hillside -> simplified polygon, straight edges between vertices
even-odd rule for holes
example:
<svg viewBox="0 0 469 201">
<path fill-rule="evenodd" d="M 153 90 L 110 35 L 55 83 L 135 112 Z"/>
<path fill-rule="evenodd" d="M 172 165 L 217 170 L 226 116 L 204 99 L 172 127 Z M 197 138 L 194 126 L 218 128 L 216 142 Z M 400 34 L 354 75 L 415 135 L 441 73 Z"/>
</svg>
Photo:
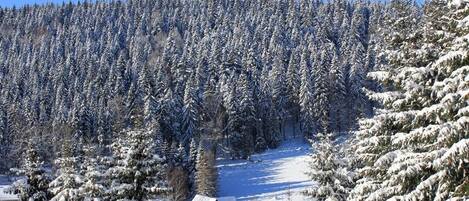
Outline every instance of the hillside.
<svg viewBox="0 0 469 201">
<path fill-rule="evenodd" d="M 469 199 L 469 0 L 427 0 L 422 6 L 413 0 L 368 1 L 364 0 L 104 0 L 95 1 L 85 0 L 74 3 L 35 5 L 0 9 L 0 175 L 17 175 L 11 186 L 22 200 L 49 201 L 100 200 L 155 200 L 186 201 L 196 196 L 235 196 L 242 200 L 346 200 L 357 201 Z M 11 184 L 0 178 L 0 189 Z M 312 145 L 298 141 L 291 138 L 308 140 Z"/>
</svg>

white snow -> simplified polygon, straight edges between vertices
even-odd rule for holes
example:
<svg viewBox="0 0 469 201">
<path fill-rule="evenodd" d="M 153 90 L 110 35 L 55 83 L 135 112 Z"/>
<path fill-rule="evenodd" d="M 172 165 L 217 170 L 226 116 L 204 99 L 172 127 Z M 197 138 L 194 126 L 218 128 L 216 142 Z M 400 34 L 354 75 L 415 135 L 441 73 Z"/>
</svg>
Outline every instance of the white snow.
<svg viewBox="0 0 469 201">
<path fill-rule="evenodd" d="M 213 198 L 206 196 L 201 195 L 197 195 L 191 200 L 194 201 L 235 201 L 237 200 L 233 197 L 223 197 Z"/>
<path fill-rule="evenodd" d="M 250 160 L 224 160 L 220 159 L 217 166 L 219 173 L 219 189 L 218 196 L 234 196 L 239 200 L 293 200 L 297 201 L 312 200 L 301 193 L 306 189 L 314 184 L 305 173 L 308 171 L 308 165 L 310 149 L 310 145 L 302 140 L 295 139 L 284 142 L 279 148 L 267 151 L 260 154 L 253 155 Z"/>
<path fill-rule="evenodd" d="M 9 177 L 4 175 L 0 175 L 0 201 L 7 201 L 18 200 L 18 197 L 16 195 L 10 194 L 5 193 L 4 190 L 8 188 L 12 183 L 12 181 L 10 181 Z"/>
<path fill-rule="evenodd" d="M 207 196 L 200 195 L 196 195 L 192 200 L 193 201 L 217 201 L 217 200 L 216 198 L 212 198 Z"/>
</svg>

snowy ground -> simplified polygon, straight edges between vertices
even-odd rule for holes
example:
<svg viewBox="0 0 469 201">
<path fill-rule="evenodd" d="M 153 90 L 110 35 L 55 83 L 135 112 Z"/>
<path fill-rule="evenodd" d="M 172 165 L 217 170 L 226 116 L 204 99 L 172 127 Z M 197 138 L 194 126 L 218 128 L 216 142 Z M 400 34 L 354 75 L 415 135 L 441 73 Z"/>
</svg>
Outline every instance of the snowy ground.
<svg viewBox="0 0 469 201">
<path fill-rule="evenodd" d="M 7 194 L 3 191 L 12 183 L 9 178 L 10 177 L 8 177 L 4 175 L 0 175 L 0 201 L 6 201 L 13 200 L 17 200 L 17 196 L 11 194 Z"/>
<path fill-rule="evenodd" d="M 312 198 L 305 197 L 301 192 L 313 184 L 304 173 L 308 171 L 308 155 L 310 151 L 310 145 L 300 140 L 290 140 L 285 142 L 278 148 L 273 150 L 269 150 L 263 153 L 252 156 L 252 162 L 244 160 L 219 160 L 218 164 L 219 178 L 219 189 L 218 196 L 234 196 L 239 200 L 291 200 L 295 201 L 308 200 Z"/>
</svg>

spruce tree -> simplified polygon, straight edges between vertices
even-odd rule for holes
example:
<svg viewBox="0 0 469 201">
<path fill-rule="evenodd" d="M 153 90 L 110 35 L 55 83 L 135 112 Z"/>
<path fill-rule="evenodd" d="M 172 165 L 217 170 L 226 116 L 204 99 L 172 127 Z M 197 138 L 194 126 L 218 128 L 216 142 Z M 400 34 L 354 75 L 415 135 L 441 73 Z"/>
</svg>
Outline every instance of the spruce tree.
<svg viewBox="0 0 469 201">
<path fill-rule="evenodd" d="M 154 199 L 168 192 L 164 176 L 165 168 L 162 163 L 164 159 L 155 154 L 155 144 L 153 137 L 149 131 L 141 129 L 129 130 L 123 131 L 117 140 L 112 144 L 113 156 L 112 167 L 108 169 L 105 173 L 109 183 L 108 198 L 112 200 L 127 199 L 133 200 Z"/>
<path fill-rule="evenodd" d="M 12 169 L 12 171 L 20 175 L 24 175 L 26 177 L 15 182 L 8 190 L 8 192 L 18 194 L 20 199 L 23 201 L 30 200 L 44 201 L 49 200 L 52 196 L 48 189 L 51 179 L 43 165 L 44 162 L 41 160 L 39 155 L 34 145 L 30 142 L 26 151 L 23 165 L 22 165 L 21 169 Z"/>
<path fill-rule="evenodd" d="M 75 157 L 73 151 L 72 146 L 70 140 L 65 140 L 62 149 L 61 153 L 61 157 L 56 160 L 55 163 L 59 167 L 57 175 L 55 179 L 50 182 L 49 186 L 50 192 L 55 196 L 50 199 L 55 201 L 66 200 L 81 200 L 79 189 L 83 181 L 83 177 L 79 174 L 78 169 L 79 167 L 77 157 Z"/>
<path fill-rule="evenodd" d="M 313 106 L 314 101 L 313 92 L 313 88 L 311 79 L 311 71 L 310 67 L 308 50 L 304 49 L 301 57 L 300 70 L 301 77 L 300 96 L 301 118 L 302 131 L 305 136 L 312 136 L 313 127 L 312 123 L 314 119 Z"/>
<path fill-rule="evenodd" d="M 424 30 L 426 37 L 422 38 L 417 35 L 406 36 L 399 45 L 402 49 L 390 55 L 390 63 L 395 69 L 370 73 L 369 76 L 383 84 L 385 91 L 371 94 L 370 98 L 379 101 L 384 108 L 377 113 L 374 118 L 361 120 L 360 129 L 357 133 L 353 149 L 356 155 L 359 178 L 355 187 L 349 197 L 353 200 L 383 200 L 387 199 L 404 200 L 432 200 L 463 199 L 469 195 L 467 190 L 468 182 L 467 170 L 469 145 L 468 136 L 467 90 L 468 60 L 469 49 L 466 37 L 469 31 L 463 19 L 467 19 L 469 7 L 468 2 L 450 1 L 442 9 L 447 9 L 448 13 L 440 13 L 440 19 L 447 19 L 445 23 L 438 25 L 430 21 L 424 23 L 429 23 Z M 444 33 L 436 45 L 443 49 L 433 48 L 436 41 L 427 37 L 440 33 Z M 407 57 L 407 52 L 415 56 Z"/>
<path fill-rule="evenodd" d="M 315 119 L 317 123 L 317 128 L 316 128 L 318 132 L 329 132 L 329 122 L 330 122 L 329 118 L 330 98 L 329 77 L 328 68 L 330 68 L 330 64 L 331 60 L 329 55 L 334 51 L 329 44 L 326 48 L 321 51 L 320 56 L 316 62 L 315 68 L 314 70 L 315 74 L 314 87 L 315 90 L 313 96 L 315 101 L 313 105 L 313 111 L 315 115 Z"/>
<path fill-rule="evenodd" d="M 195 77 L 194 73 L 186 84 L 184 95 L 184 105 L 182 111 L 182 135 L 179 139 L 182 144 L 187 145 L 189 144 L 191 138 L 198 136 L 198 125 L 199 127 L 198 120 L 198 95 Z"/>
<path fill-rule="evenodd" d="M 83 182 L 79 188 L 80 197 L 86 200 L 94 200 L 101 199 L 105 197 L 105 193 L 107 189 L 105 188 L 103 178 L 104 180 L 104 175 L 103 175 L 105 167 L 102 160 L 103 157 L 99 156 L 95 153 L 96 148 L 90 145 L 84 148 L 85 156 L 84 162 L 81 166 L 81 174 L 83 178 Z"/>
<path fill-rule="evenodd" d="M 338 150 L 331 140 L 330 141 L 331 134 L 318 133 L 317 136 L 318 142 L 312 144 L 314 152 L 311 156 L 311 160 L 309 161 L 310 169 L 307 174 L 312 180 L 316 182 L 315 186 L 305 191 L 305 194 L 320 201 L 335 201 L 346 200 L 348 194 L 352 185 L 352 180 L 346 168 L 345 160 L 338 158 Z"/>
</svg>

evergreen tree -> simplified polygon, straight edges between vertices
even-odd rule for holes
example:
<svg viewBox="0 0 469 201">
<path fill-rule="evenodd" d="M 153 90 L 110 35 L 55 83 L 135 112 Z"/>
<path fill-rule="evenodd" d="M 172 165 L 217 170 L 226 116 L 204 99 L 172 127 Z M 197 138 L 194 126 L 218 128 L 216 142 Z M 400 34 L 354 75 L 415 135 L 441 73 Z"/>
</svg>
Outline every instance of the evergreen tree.
<svg viewBox="0 0 469 201">
<path fill-rule="evenodd" d="M 366 102 L 365 92 L 361 89 L 364 87 L 364 83 L 366 78 L 365 61 L 365 54 L 363 45 L 358 44 L 354 49 L 352 53 L 352 57 L 350 61 L 351 66 L 348 80 L 349 80 L 348 86 L 348 90 L 350 98 L 349 104 L 349 108 L 355 108 L 354 110 L 350 110 L 350 117 L 354 119 L 358 118 L 363 117 L 364 111 L 364 105 Z"/>
<path fill-rule="evenodd" d="M 340 132 L 344 131 L 346 128 L 345 124 L 347 123 L 348 119 L 346 114 L 347 108 L 342 103 L 346 102 L 347 93 L 346 84 L 346 73 L 343 65 L 340 61 L 339 57 L 337 53 L 333 53 L 331 64 L 332 69 L 330 74 L 331 74 L 330 78 L 332 82 L 331 85 L 331 89 L 330 100 L 331 102 L 329 110 L 330 110 L 331 124 L 331 129 Z"/>
<path fill-rule="evenodd" d="M 112 145 L 113 151 L 113 156 L 112 167 L 107 170 L 105 174 L 110 183 L 109 184 L 108 198 L 112 200 L 121 199 L 139 200 L 148 199 L 153 199 L 163 194 L 169 192 L 164 177 L 165 166 L 162 163 L 164 159 L 155 154 L 155 143 L 150 131 L 144 130 L 128 130 L 121 133 L 120 138 L 115 141 Z"/>
<path fill-rule="evenodd" d="M 290 111 L 290 115 L 292 115 L 297 121 L 299 118 L 299 98 L 301 82 L 299 69 L 301 56 L 300 58 L 299 48 L 295 48 L 291 53 L 287 71 L 287 78 L 286 84 L 287 82 L 288 103 L 287 107 L 288 107 Z"/>
<path fill-rule="evenodd" d="M 361 120 L 360 129 L 357 133 L 353 149 L 356 155 L 359 178 L 355 187 L 350 196 L 352 200 L 382 200 L 386 199 L 407 200 L 433 200 L 462 199 L 469 195 L 467 189 L 468 134 L 467 127 L 468 119 L 467 106 L 468 102 L 463 99 L 467 96 L 467 83 L 463 77 L 467 77 L 468 51 L 467 40 L 461 39 L 469 33 L 462 19 L 466 18 L 469 9 L 468 4 L 457 1 L 449 1 L 444 9 L 449 11 L 444 14 L 440 13 L 440 19 L 447 19 L 446 23 L 438 25 L 430 21 L 426 22 L 437 26 L 432 28 L 445 33 L 440 44 L 436 45 L 444 48 L 440 50 L 431 45 L 425 44 L 425 41 L 435 41 L 428 38 L 422 40 L 418 35 L 408 36 L 402 40 L 402 44 L 395 44 L 403 48 L 389 56 L 390 65 L 398 68 L 389 70 L 370 73 L 369 76 L 383 84 L 386 90 L 379 93 L 371 93 L 371 98 L 379 101 L 384 108 L 374 118 Z M 425 35 L 435 37 L 436 32 L 431 29 L 424 29 Z M 402 57 L 406 51 L 415 56 L 410 58 Z M 434 51 L 438 51 L 436 60 L 432 60 Z"/>
<path fill-rule="evenodd" d="M 330 103 L 329 98 L 330 94 L 329 74 L 327 69 L 330 68 L 330 64 L 331 60 L 330 59 L 329 54 L 333 53 L 334 50 L 329 46 L 328 48 L 322 50 L 320 54 L 320 58 L 316 62 L 315 69 L 315 79 L 314 84 L 315 84 L 314 88 L 315 90 L 313 96 L 315 101 L 313 105 L 313 111 L 315 115 L 315 119 L 317 123 L 317 130 L 320 132 L 329 132 L 329 113 Z"/>
<path fill-rule="evenodd" d="M 82 183 L 83 179 L 77 170 L 78 169 L 77 158 L 78 157 L 74 157 L 72 146 L 70 140 L 66 140 L 63 145 L 61 153 L 61 157 L 55 161 L 56 165 L 59 167 L 58 174 L 54 180 L 50 182 L 49 186 L 50 192 L 55 196 L 50 199 L 55 201 L 64 200 L 79 200 L 81 199 L 79 190 L 78 189 Z"/>
<path fill-rule="evenodd" d="M 255 115 L 256 111 L 254 106 L 253 93 L 251 86 L 252 86 L 249 81 L 246 75 L 244 73 L 240 75 L 238 80 L 238 84 L 240 96 L 239 105 L 240 117 L 242 122 L 240 122 L 242 126 L 241 125 L 240 131 L 242 135 L 240 142 L 235 144 L 243 145 L 240 147 L 246 154 L 244 155 L 250 155 L 253 151 L 255 135 L 256 128 L 250 123 L 256 121 Z"/>
<path fill-rule="evenodd" d="M 190 77 L 190 81 L 186 83 L 186 87 L 184 95 L 184 106 L 182 112 L 182 135 L 179 140 L 183 145 L 189 144 L 191 138 L 196 137 L 197 133 L 198 125 L 198 110 L 197 103 L 198 105 L 197 91 L 195 79 L 195 75 Z"/>
<path fill-rule="evenodd" d="M 9 136 L 8 123 L 6 111 L 5 111 L 3 106 L 0 102 L 0 158 L 6 159 L 8 157 L 11 147 L 11 136 Z M 8 165 L 9 164 L 5 162 L 0 165 L 0 171 L 5 170 L 7 169 Z"/>
<path fill-rule="evenodd" d="M 301 58 L 300 69 L 301 78 L 300 95 L 300 102 L 302 118 L 301 121 L 302 126 L 302 130 L 305 136 L 312 136 L 313 127 L 312 123 L 314 119 L 313 106 L 314 101 L 313 94 L 313 87 L 311 83 L 311 73 L 309 61 L 308 52 L 305 48 L 303 51 Z"/>
<path fill-rule="evenodd" d="M 287 80 L 286 77 L 286 72 L 284 58 L 284 52 L 280 49 L 278 49 L 274 58 L 274 61 L 270 75 L 272 79 L 272 98 L 274 105 L 273 105 L 276 112 L 275 116 L 277 117 L 280 124 L 280 131 L 283 135 L 283 126 L 286 115 L 287 97 L 287 87 L 285 84 Z"/>
<path fill-rule="evenodd" d="M 103 176 L 104 169 L 101 158 L 96 157 L 96 152 L 95 154 L 96 149 L 92 146 L 86 146 L 84 150 L 85 154 L 85 159 L 82 165 L 82 171 L 83 181 L 81 186 L 79 187 L 80 197 L 86 200 L 95 200 L 103 198 L 107 189 L 104 187 L 103 182 L 104 174 Z"/>
<path fill-rule="evenodd" d="M 314 144 L 313 147 L 315 151 L 311 156 L 311 161 L 309 162 L 311 170 L 307 173 L 313 181 L 317 182 L 316 186 L 305 191 L 305 194 L 321 201 L 333 201 L 346 200 L 348 194 L 352 185 L 352 180 L 347 170 L 343 159 L 338 158 L 338 150 L 332 143 L 330 139 L 331 134 L 326 134 L 318 133 L 316 137 L 320 140 Z"/>
<path fill-rule="evenodd" d="M 29 200 L 45 201 L 51 199 L 51 194 L 48 190 L 48 186 L 50 181 L 50 177 L 43 166 L 43 162 L 40 157 L 34 145 L 30 142 L 26 151 L 23 165 L 21 169 L 13 169 L 13 171 L 20 175 L 24 175 L 26 178 L 14 182 L 10 189 L 7 190 L 11 193 L 18 194 L 20 199 L 24 201 Z"/>
</svg>

